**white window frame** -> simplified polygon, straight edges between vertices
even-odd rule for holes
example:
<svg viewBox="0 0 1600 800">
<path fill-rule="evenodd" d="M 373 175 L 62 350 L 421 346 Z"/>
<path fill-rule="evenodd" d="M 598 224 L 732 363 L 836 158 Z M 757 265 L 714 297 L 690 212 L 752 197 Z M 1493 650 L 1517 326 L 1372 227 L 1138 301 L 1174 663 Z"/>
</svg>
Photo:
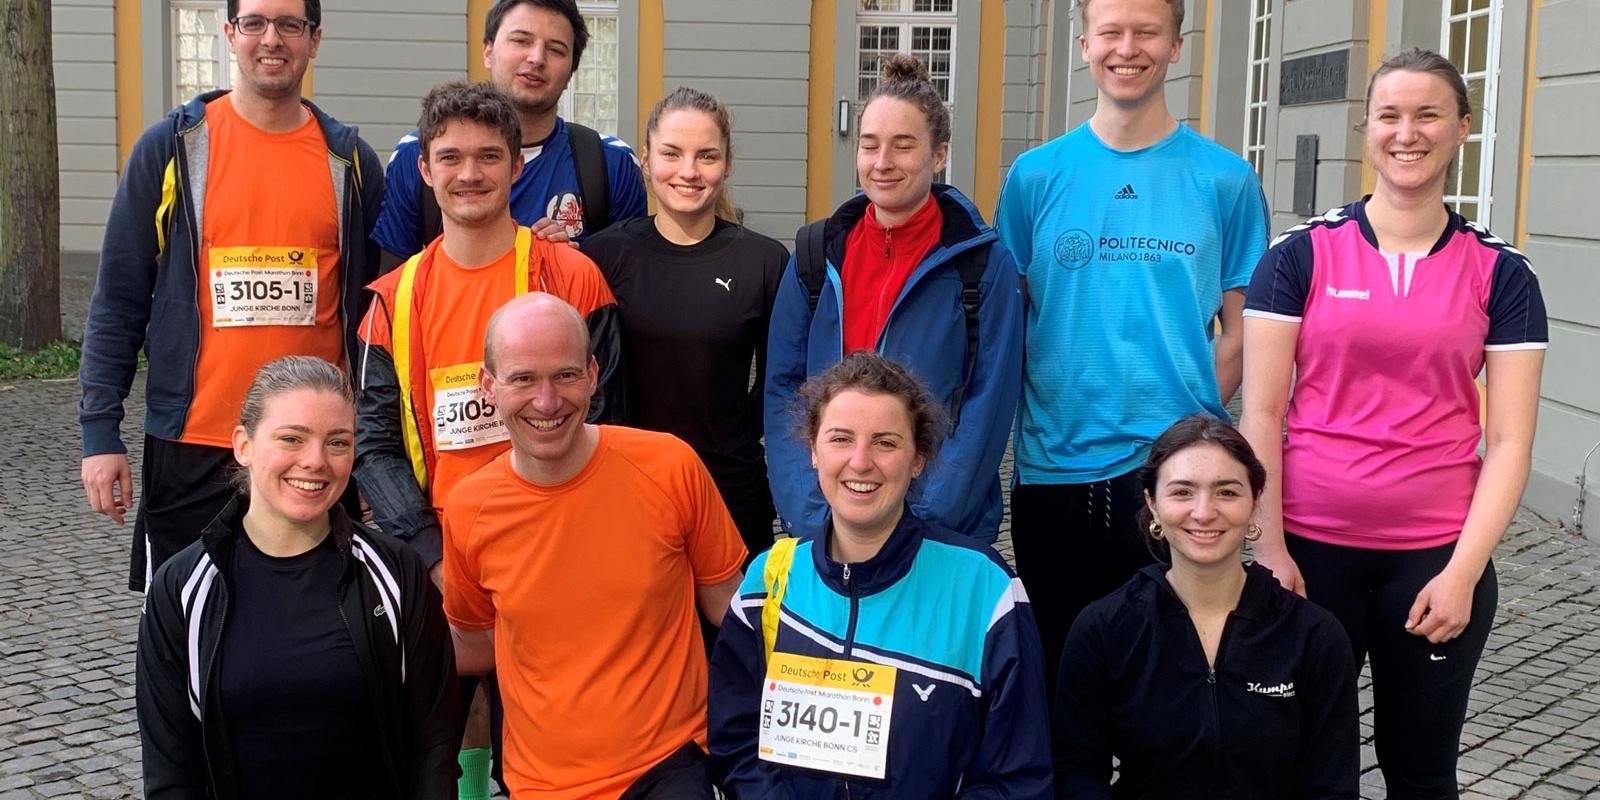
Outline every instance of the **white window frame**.
<svg viewBox="0 0 1600 800">
<path fill-rule="evenodd" d="M 578 10 L 587 22 L 597 18 L 608 18 L 617 23 L 620 41 L 620 17 L 618 0 L 590 0 L 578 3 Z M 575 111 L 574 86 L 577 76 L 576 71 L 560 98 L 558 112 L 561 117 L 568 120 L 574 120 Z M 620 85 L 621 75 L 613 83 L 613 92 L 617 101 L 617 118 L 616 123 L 619 129 L 621 125 Z M 620 132 L 596 129 L 603 135 L 620 136 Z M 593 63 L 586 60 L 579 68 L 580 72 Z M 581 124 L 592 126 L 590 120 L 575 120 Z M 619 40 L 618 61 L 620 62 L 621 53 Z M 620 71 L 620 63 L 616 66 Z"/>
<path fill-rule="evenodd" d="M 1267 138 L 1266 133 L 1268 108 L 1270 103 L 1270 92 L 1267 83 L 1272 56 L 1271 52 L 1272 8 L 1274 0 L 1250 0 L 1252 6 L 1249 23 L 1246 100 L 1244 111 L 1242 151 L 1246 160 L 1250 162 L 1261 181 L 1265 182 Z M 1258 40 L 1258 29 L 1265 37 L 1265 41 Z M 1252 124 L 1252 112 L 1257 112 L 1254 124 Z M 1258 44 L 1260 48 L 1261 58 L 1256 57 Z"/>
<path fill-rule="evenodd" d="M 181 87 L 179 63 L 180 45 L 180 14 L 184 11 L 216 11 L 222 23 L 226 23 L 226 0 L 170 0 L 170 26 L 171 34 L 170 45 L 172 78 L 170 88 L 173 104 L 183 103 L 190 99 L 190 93 Z M 231 88 L 233 66 L 231 52 L 220 23 L 214 32 L 214 61 L 219 79 L 216 89 Z"/>
<path fill-rule="evenodd" d="M 912 28 L 930 26 L 947 27 L 950 33 L 949 50 L 949 99 L 945 104 L 951 115 L 953 132 L 955 118 L 958 108 L 956 102 L 958 71 L 959 34 L 958 17 L 960 0 L 951 0 L 950 11 L 913 11 L 915 0 L 897 0 L 899 9 L 889 11 L 860 9 L 860 0 L 856 0 L 857 6 L 853 53 L 855 66 L 852 91 L 855 96 L 855 106 L 858 116 L 866 98 L 860 94 L 861 73 L 860 68 L 862 28 L 871 26 L 876 28 L 895 27 L 899 28 L 900 48 L 896 51 L 911 54 Z M 952 146 L 942 174 L 934 177 L 939 181 L 947 183 L 957 157 Z M 859 174 L 856 180 L 859 185 Z"/>
<path fill-rule="evenodd" d="M 1440 52 L 1456 64 L 1470 87 L 1472 81 L 1482 81 L 1481 133 L 1469 134 L 1467 142 L 1480 142 L 1478 186 L 1469 187 L 1460 185 L 1465 147 L 1458 151 L 1454 174 L 1447 179 L 1445 203 L 1458 211 L 1462 202 L 1475 203 L 1477 208 L 1475 220 L 1484 227 L 1489 227 L 1492 197 L 1494 154 L 1503 0 L 1489 0 L 1486 8 L 1472 9 L 1472 1 L 1467 2 L 1468 10 L 1459 14 L 1451 13 L 1452 0 L 1441 0 L 1442 18 Z M 1468 72 L 1472 57 L 1470 29 L 1473 24 L 1488 24 L 1485 47 L 1484 70 Z M 1468 34 L 1462 38 L 1468 52 L 1458 54 L 1450 52 L 1451 28 L 1454 23 L 1468 24 Z"/>
</svg>

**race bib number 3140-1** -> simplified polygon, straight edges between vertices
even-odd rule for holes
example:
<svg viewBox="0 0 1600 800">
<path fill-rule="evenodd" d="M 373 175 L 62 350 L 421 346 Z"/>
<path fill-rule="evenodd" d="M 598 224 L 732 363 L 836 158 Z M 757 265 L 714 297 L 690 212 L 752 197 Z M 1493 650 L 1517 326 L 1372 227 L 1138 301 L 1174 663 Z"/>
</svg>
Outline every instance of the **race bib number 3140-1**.
<svg viewBox="0 0 1600 800">
<path fill-rule="evenodd" d="M 277 247 L 212 247 L 209 252 L 208 274 L 212 307 L 212 325 L 217 328 L 270 325 L 309 326 L 316 324 L 318 252 L 313 248 Z"/>
<path fill-rule="evenodd" d="M 822 659 L 775 652 L 769 662 L 762 695 L 758 753 L 761 760 L 842 774 L 876 778 L 885 777 L 897 669 L 883 665 L 839 659 Z"/>
</svg>

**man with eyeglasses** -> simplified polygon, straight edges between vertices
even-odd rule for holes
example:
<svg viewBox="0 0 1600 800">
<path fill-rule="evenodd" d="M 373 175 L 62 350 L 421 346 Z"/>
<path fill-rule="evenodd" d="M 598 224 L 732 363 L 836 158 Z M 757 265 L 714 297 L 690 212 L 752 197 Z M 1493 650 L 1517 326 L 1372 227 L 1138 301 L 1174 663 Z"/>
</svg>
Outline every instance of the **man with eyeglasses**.
<svg viewBox="0 0 1600 800">
<path fill-rule="evenodd" d="M 579 242 L 611 224 L 647 214 L 646 193 L 632 149 L 624 142 L 559 117 L 560 100 L 577 70 L 589 40 L 588 27 L 574 0 L 498 0 L 487 13 L 482 57 L 492 83 L 509 97 L 518 111 L 522 138 L 518 154 L 524 165 L 510 193 L 510 211 L 519 224 L 530 226 L 538 236 L 556 241 Z M 416 168 L 419 152 L 416 130 L 402 137 L 388 163 L 383 208 L 374 236 L 385 250 L 385 263 L 396 263 L 426 247 L 443 229 L 439 210 Z"/>
<path fill-rule="evenodd" d="M 383 194 L 383 167 L 369 144 L 301 96 L 302 79 L 321 42 L 321 0 L 229 0 L 224 32 L 238 64 L 234 88 L 199 95 L 145 131 L 133 148 L 107 222 L 98 277 L 85 329 L 81 367 L 82 480 L 92 509 L 122 524 L 133 497 L 129 462 L 119 428 L 142 345 L 148 360 L 141 494 L 135 525 L 129 587 L 141 591 L 162 562 L 192 542 L 230 497 L 231 441 L 245 390 L 259 367 L 283 355 L 313 355 L 348 367 L 356 348 L 355 332 L 367 299 L 363 287 L 377 277 L 379 249 L 369 238 Z"/>
</svg>

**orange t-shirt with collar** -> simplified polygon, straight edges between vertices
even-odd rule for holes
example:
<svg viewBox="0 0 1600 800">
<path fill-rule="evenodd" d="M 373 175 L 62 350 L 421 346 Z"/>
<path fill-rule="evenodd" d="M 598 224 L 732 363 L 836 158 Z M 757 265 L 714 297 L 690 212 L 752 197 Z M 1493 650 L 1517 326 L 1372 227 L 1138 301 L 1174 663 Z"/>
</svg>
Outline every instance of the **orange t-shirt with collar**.
<svg viewBox="0 0 1600 800">
<path fill-rule="evenodd" d="M 428 496 L 437 511 L 456 484 L 510 448 L 501 426 L 493 422 L 491 410 L 480 403 L 472 409 L 458 399 L 441 412 L 435 399 L 439 390 L 454 386 L 475 385 L 488 323 L 495 311 L 515 297 L 515 246 L 488 264 L 468 268 L 451 259 L 443 247 L 434 244 L 425 252 L 413 293 L 411 328 L 413 332 L 412 361 L 418 366 L 412 377 L 412 390 L 429 476 Z M 564 299 L 584 316 L 616 302 L 597 266 L 577 249 L 533 238 L 530 244 L 528 291 L 544 291 Z M 381 347 L 392 354 L 392 306 L 402 270 L 394 269 L 369 286 L 383 300 L 372 305 L 358 330 L 367 344 Z M 448 432 L 470 431 L 469 435 L 491 440 L 479 445 Z"/>
<path fill-rule="evenodd" d="M 711 477 L 689 446 L 671 435 L 617 426 L 601 426 L 597 450 L 579 473 L 562 484 L 542 487 L 516 474 L 508 452 L 457 485 L 444 507 L 445 612 L 453 625 L 465 629 L 495 631 L 495 661 L 505 707 L 505 774 L 512 796 L 567 800 L 617 797 L 643 773 L 691 740 L 705 746 L 708 673 L 694 590 L 738 575 L 746 551 Z"/>
<path fill-rule="evenodd" d="M 205 105 L 209 144 L 201 235 L 201 272 L 198 282 L 200 334 L 193 396 L 181 441 L 230 448 L 245 393 L 260 366 L 285 355 L 313 355 L 342 366 L 345 362 L 340 304 L 340 232 L 326 142 L 314 116 L 291 132 L 265 133 L 239 116 L 227 94 Z"/>
</svg>

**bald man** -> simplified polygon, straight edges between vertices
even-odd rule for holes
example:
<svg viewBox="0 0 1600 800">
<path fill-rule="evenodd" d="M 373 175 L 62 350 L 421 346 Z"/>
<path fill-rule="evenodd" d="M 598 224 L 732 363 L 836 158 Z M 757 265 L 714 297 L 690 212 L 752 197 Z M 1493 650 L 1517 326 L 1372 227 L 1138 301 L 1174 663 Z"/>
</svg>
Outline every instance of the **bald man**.
<svg viewBox="0 0 1600 800">
<path fill-rule="evenodd" d="M 707 667 L 696 611 L 719 620 L 739 583 L 745 548 L 709 474 L 688 445 L 670 435 L 584 421 L 599 376 L 583 319 L 573 307 L 552 295 L 529 292 L 496 311 L 488 325 L 479 385 L 508 431 L 511 449 L 458 484 L 444 503 L 445 602 L 462 674 L 497 670 L 505 707 L 505 775 L 512 797 L 712 798 L 705 760 Z"/>
</svg>

